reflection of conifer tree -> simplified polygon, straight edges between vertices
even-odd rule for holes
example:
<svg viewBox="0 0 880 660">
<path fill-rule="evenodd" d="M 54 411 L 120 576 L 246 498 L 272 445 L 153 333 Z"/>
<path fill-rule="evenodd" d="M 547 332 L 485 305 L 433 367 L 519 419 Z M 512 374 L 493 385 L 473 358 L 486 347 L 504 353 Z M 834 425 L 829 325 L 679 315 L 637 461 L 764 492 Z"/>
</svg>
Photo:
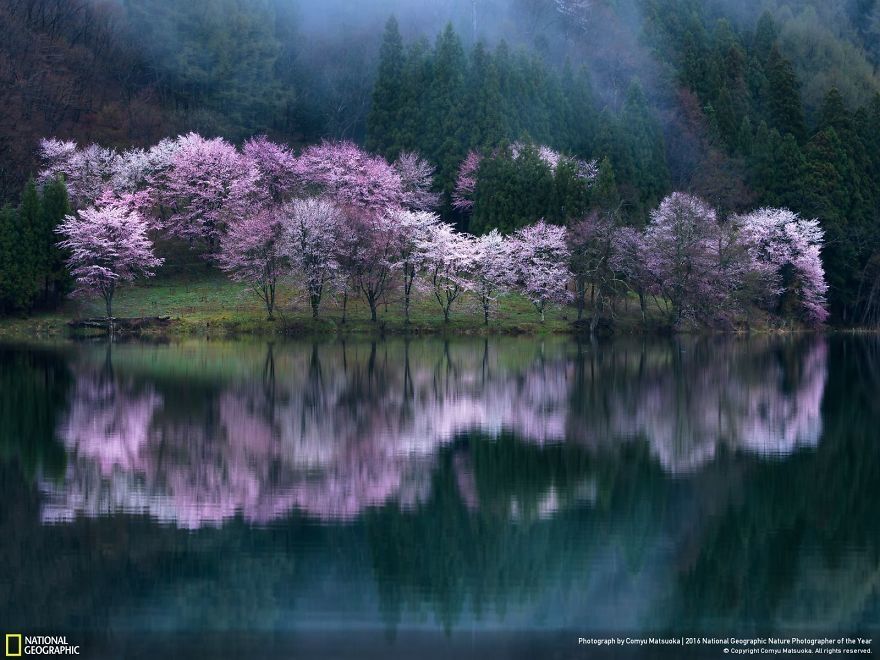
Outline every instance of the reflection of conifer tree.
<svg viewBox="0 0 880 660">
<path fill-rule="evenodd" d="M 408 409 L 412 403 L 414 398 L 414 387 L 412 379 L 410 359 L 410 339 L 406 338 L 404 341 L 404 371 L 403 394 L 403 399 L 404 407 Z"/>
<path fill-rule="evenodd" d="M 266 356 L 263 369 L 263 386 L 264 394 L 268 407 L 270 423 L 274 422 L 275 416 L 276 394 L 276 379 L 275 368 L 274 343 L 267 343 Z"/>
<path fill-rule="evenodd" d="M 58 423 L 67 405 L 72 382 L 71 375 L 64 358 L 52 351 L 0 348 L 0 461 L 16 459 L 29 482 L 39 474 L 53 480 L 63 476 L 67 459 L 65 451 L 57 436 Z"/>
<path fill-rule="evenodd" d="M 322 409 L 325 399 L 325 381 L 319 351 L 318 342 L 312 342 L 311 349 L 308 365 L 307 391 L 304 400 L 306 409 Z"/>
</svg>

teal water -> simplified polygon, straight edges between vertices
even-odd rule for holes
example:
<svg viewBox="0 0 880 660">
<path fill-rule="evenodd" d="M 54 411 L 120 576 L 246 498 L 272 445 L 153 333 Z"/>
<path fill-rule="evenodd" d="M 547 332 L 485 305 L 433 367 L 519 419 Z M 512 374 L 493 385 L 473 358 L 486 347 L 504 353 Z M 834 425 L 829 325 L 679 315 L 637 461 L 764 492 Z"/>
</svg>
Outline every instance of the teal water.
<svg viewBox="0 0 880 660">
<path fill-rule="evenodd" d="M 435 339 L 301 343 L 65 344 L 57 347 L 0 347 L 0 621 L 6 630 L 65 632 L 98 650 L 111 643 L 166 639 L 246 641 L 250 648 L 276 648 L 407 657 L 426 638 L 434 650 L 482 639 L 513 656 L 533 644 L 575 652 L 575 635 L 880 633 L 880 339 L 805 336 L 792 338 L 690 338 L 579 344 L 567 339 Z"/>
</svg>

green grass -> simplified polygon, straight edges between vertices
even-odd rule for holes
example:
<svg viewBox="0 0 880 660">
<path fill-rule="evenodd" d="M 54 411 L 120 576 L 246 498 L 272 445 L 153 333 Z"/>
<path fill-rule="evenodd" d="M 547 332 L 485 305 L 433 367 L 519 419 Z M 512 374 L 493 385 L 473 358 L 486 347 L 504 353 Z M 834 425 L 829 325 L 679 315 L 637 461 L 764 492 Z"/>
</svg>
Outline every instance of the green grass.
<svg viewBox="0 0 880 660">
<path fill-rule="evenodd" d="M 445 324 L 439 304 L 429 292 L 415 293 L 410 322 L 406 323 L 403 315 L 402 294 L 394 290 L 387 294 L 387 303 L 380 304 L 377 323 L 370 321 L 369 309 L 363 298 L 348 299 L 346 323 L 342 322 L 341 298 L 327 296 L 321 307 L 320 319 L 313 319 L 307 301 L 291 286 L 279 285 L 274 321 L 269 321 L 262 301 L 245 285 L 231 281 L 221 274 L 206 270 L 202 273 L 169 275 L 120 289 L 114 300 L 114 316 L 121 318 L 167 316 L 172 318 L 171 325 L 161 330 L 161 334 L 191 336 L 225 336 L 282 334 L 305 335 L 347 333 L 411 333 L 488 334 L 492 333 L 525 334 L 572 333 L 576 310 L 570 307 L 549 309 L 543 324 L 533 305 L 520 295 L 507 295 L 500 300 L 495 314 L 487 327 L 483 322 L 482 312 L 473 296 L 463 294 L 453 305 L 450 321 Z M 58 311 L 21 318 L 0 319 L 0 336 L 58 336 L 68 333 L 67 322 L 73 319 L 104 317 L 103 301 L 96 299 L 67 301 Z M 641 325 L 637 302 L 619 306 L 616 321 L 618 331 L 640 331 Z"/>
</svg>

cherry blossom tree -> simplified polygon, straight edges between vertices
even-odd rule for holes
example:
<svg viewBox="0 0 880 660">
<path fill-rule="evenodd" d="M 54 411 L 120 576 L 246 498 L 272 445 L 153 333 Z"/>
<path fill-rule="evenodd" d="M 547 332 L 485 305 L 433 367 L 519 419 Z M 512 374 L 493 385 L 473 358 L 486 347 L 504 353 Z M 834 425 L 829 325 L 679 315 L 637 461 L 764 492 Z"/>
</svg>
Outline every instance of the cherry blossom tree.
<svg viewBox="0 0 880 660">
<path fill-rule="evenodd" d="M 715 236 L 717 260 L 711 278 L 714 291 L 712 303 L 706 310 L 706 318 L 713 323 L 731 326 L 744 315 L 748 323 L 753 305 L 762 301 L 766 296 L 773 278 L 773 270 L 766 262 L 759 259 L 750 244 L 749 237 L 743 230 L 743 224 L 737 217 L 732 216 L 719 223 Z"/>
<path fill-rule="evenodd" d="M 54 180 L 60 175 L 64 178 L 71 203 L 76 209 L 95 203 L 109 187 L 119 164 L 120 156 L 116 151 L 92 144 L 80 149 L 75 142 L 52 139 L 43 139 L 40 144 L 40 153 L 44 168 L 38 173 L 38 181 L 42 183 Z"/>
<path fill-rule="evenodd" d="M 218 261 L 221 268 L 230 273 L 234 280 L 247 283 L 265 305 L 269 319 L 272 320 L 275 306 L 277 281 L 287 272 L 289 262 L 282 245 L 284 225 L 282 213 L 275 207 L 258 209 L 254 212 L 234 219 L 229 225 L 228 230 L 222 237 Z"/>
<path fill-rule="evenodd" d="M 638 296 L 643 325 L 647 320 L 647 308 L 646 299 L 648 295 L 656 295 L 658 291 L 658 282 L 654 273 L 649 266 L 648 249 L 643 232 L 631 227 L 620 227 L 616 232 L 614 238 L 614 248 L 612 252 L 610 264 L 613 270 L 621 276 L 625 285 Z"/>
<path fill-rule="evenodd" d="M 296 274 L 301 278 L 309 298 L 313 318 L 318 318 L 319 308 L 327 286 L 333 284 L 339 273 L 339 265 L 335 256 L 339 227 L 343 217 L 338 207 L 326 198 L 293 199 L 284 206 L 285 226 L 285 236 L 284 249 Z"/>
<path fill-rule="evenodd" d="M 402 206 L 405 198 L 401 176 L 397 170 L 380 157 L 369 154 L 350 142 L 326 142 L 306 148 L 293 164 L 293 172 L 304 189 L 329 196 L 340 206 L 377 212 Z"/>
<path fill-rule="evenodd" d="M 245 216 L 265 201 L 265 193 L 258 185 L 260 174 L 252 162 L 242 156 L 231 144 L 220 138 L 206 139 L 193 132 L 179 139 L 180 145 L 160 192 L 161 203 L 172 210 L 165 222 L 166 229 L 173 235 L 193 243 L 197 241 L 204 244 L 207 258 L 214 258 L 222 237 L 231 221 Z"/>
<path fill-rule="evenodd" d="M 471 286 L 470 276 L 475 265 L 475 246 L 473 237 L 455 231 L 454 227 L 447 223 L 439 223 L 432 226 L 425 237 L 419 243 L 419 250 L 424 256 L 426 275 L 433 293 L 443 311 L 445 323 L 449 321 L 451 307 L 461 294 Z"/>
<path fill-rule="evenodd" d="M 565 228 L 547 224 L 542 220 L 534 224 L 521 229 L 511 236 L 510 253 L 514 261 L 514 266 L 518 288 L 533 304 L 544 322 L 547 305 L 568 303 L 571 297 L 567 287 L 571 274 L 568 267 L 570 257 Z"/>
<path fill-rule="evenodd" d="M 783 208 L 762 208 L 738 218 L 744 235 L 749 243 L 755 263 L 764 266 L 765 282 L 777 300 L 782 296 L 782 305 L 789 301 L 798 309 L 799 315 L 805 322 L 816 325 L 823 323 L 827 318 L 826 296 L 828 288 L 825 278 L 821 258 L 824 235 L 817 220 L 801 218 L 798 214 Z"/>
<path fill-rule="evenodd" d="M 652 213 L 645 237 L 648 250 L 646 254 L 648 267 L 654 274 L 660 285 L 661 292 L 671 306 L 672 319 L 677 323 L 685 319 L 694 320 L 704 315 L 707 307 L 717 303 L 716 279 L 714 275 L 719 262 L 718 241 L 718 224 L 715 210 L 698 198 L 688 194 L 676 192 L 666 197 Z"/>
<path fill-rule="evenodd" d="M 452 197 L 453 206 L 457 209 L 467 211 L 473 208 L 477 182 L 477 175 L 482 158 L 480 153 L 472 150 L 467 155 L 464 161 L 460 164 L 455 187 Z"/>
<path fill-rule="evenodd" d="M 474 250 L 474 265 L 471 277 L 472 288 L 479 301 L 483 311 L 484 323 L 488 325 L 491 312 L 500 294 L 507 290 L 511 282 L 510 266 L 512 257 L 510 253 L 508 243 L 496 228 L 488 233 L 475 239 Z"/>
<path fill-rule="evenodd" d="M 433 229 L 439 222 L 439 217 L 435 214 L 423 211 L 418 212 L 399 209 L 391 211 L 389 215 L 395 234 L 395 250 L 392 267 L 396 271 L 400 271 L 402 279 L 404 295 L 404 312 L 406 323 L 410 321 L 411 299 L 417 276 L 425 265 L 425 252 L 420 248 L 430 236 Z"/>
<path fill-rule="evenodd" d="M 366 211 L 348 206 L 342 208 L 343 216 L 338 228 L 336 243 L 336 259 L 352 287 L 363 294 L 369 306 L 372 321 L 377 321 L 378 304 L 387 290 L 398 262 L 397 255 L 398 235 L 394 220 L 386 213 Z M 347 299 L 348 283 L 344 283 L 344 306 Z"/>
<path fill-rule="evenodd" d="M 179 140 L 166 138 L 146 150 L 137 148 L 130 149 L 122 152 L 116 160 L 110 183 L 113 190 L 118 193 L 135 193 L 148 190 L 159 179 L 161 174 L 171 168 L 176 153 L 180 145 Z"/>
<path fill-rule="evenodd" d="M 591 293 L 591 305 L 594 329 L 602 310 L 609 306 L 615 282 L 615 273 L 612 262 L 616 246 L 615 237 L 617 230 L 612 215 L 594 212 L 572 223 L 568 229 L 567 238 L 571 259 L 571 268 L 574 278 L 578 320 L 582 319 L 588 286 Z"/>
<path fill-rule="evenodd" d="M 245 159 L 254 165 L 259 174 L 257 185 L 268 194 L 269 198 L 276 204 L 283 202 L 295 189 L 297 181 L 294 171 L 295 157 L 286 145 L 280 145 L 271 141 L 265 136 L 257 136 L 245 142 L 242 148 L 242 152 Z"/>
<path fill-rule="evenodd" d="M 435 168 L 428 162 L 420 157 L 418 153 L 412 152 L 402 152 L 393 165 L 400 176 L 403 192 L 403 205 L 409 209 L 416 211 L 431 211 L 439 205 L 440 195 L 432 190 Z"/>
<path fill-rule="evenodd" d="M 112 319 L 112 304 L 114 293 L 120 284 L 141 277 L 152 277 L 155 269 L 164 261 L 154 255 L 152 243 L 147 235 L 147 224 L 141 215 L 117 200 L 105 196 L 98 201 L 98 205 L 89 207 L 67 217 L 57 230 L 63 239 L 58 245 L 69 252 L 68 265 L 77 283 L 77 292 L 87 295 L 98 294 L 104 299 L 108 319 Z"/>
</svg>

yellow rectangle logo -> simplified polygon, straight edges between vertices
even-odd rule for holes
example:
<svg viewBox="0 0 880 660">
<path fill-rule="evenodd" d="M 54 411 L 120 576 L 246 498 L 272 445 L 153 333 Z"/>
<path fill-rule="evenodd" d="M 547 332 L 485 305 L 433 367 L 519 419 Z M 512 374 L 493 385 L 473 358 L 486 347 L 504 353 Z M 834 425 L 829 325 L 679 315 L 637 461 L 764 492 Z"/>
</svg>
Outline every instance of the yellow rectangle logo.
<svg viewBox="0 0 880 660">
<path fill-rule="evenodd" d="M 20 657 L 22 654 L 22 634 L 6 634 L 5 639 L 5 655 L 8 657 Z"/>
</svg>

